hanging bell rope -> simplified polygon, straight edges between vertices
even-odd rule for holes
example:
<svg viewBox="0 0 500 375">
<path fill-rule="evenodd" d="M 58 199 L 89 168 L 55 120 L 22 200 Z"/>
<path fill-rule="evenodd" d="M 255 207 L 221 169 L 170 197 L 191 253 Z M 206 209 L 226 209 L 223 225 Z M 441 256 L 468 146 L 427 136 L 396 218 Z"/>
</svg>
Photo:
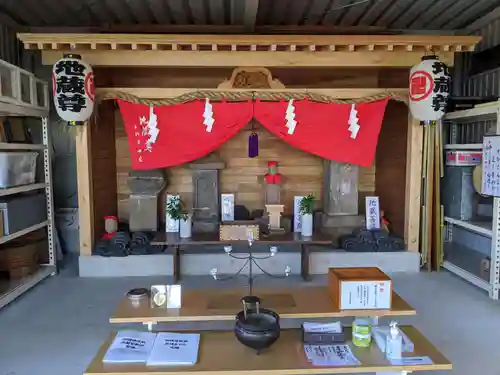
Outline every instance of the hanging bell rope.
<svg viewBox="0 0 500 375">
<path fill-rule="evenodd" d="M 259 99 L 263 101 L 300 100 L 307 99 L 316 102 L 324 103 L 347 104 L 355 104 L 382 100 L 387 98 L 406 103 L 408 103 L 408 97 L 399 93 L 388 91 L 360 98 L 350 99 L 338 99 L 330 96 L 307 91 L 301 92 L 290 92 L 284 91 L 280 92 L 260 91 L 229 91 L 207 90 L 198 90 L 175 97 L 158 99 L 151 99 L 141 98 L 132 94 L 116 91 L 105 92 L 98 95 L 97 99 L 97 103 L 101 102 L 99 101 L 121 99 L 136 104 L 142 104 L 150 106 L 167 106 L 181 104 L 200 99 L 206 99 L 218 101 L 224 100 L 229 101 L 246 101 Z"/>
</svg>

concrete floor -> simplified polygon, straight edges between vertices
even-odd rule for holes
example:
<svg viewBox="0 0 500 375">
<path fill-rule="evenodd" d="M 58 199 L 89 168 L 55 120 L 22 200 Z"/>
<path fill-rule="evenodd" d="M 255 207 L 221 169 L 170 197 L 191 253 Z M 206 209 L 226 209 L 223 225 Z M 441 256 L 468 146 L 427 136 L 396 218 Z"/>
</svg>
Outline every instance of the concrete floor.
<svg viewBox="0 0 500 375">
<path fill-rule="evenodd" d="M 103 340 L 113 328 L 108 322 L 109 315 L 127 290 L 133 287 L 147 286 L 153 283 L 168 283 L 167 278 L 119 278 L 103 279 L 77 278 L 73 272 L 64 271 L 57 276 L 50 278 L 11 304 L 0 311 L 0 375 L 81 375 Z M 454 364 L 453 375 L 500 375 L 500 353 L 498 344 L 500 336 L 500 302 L 490 301 L 485 293 L 446 272 L 439 273 L 393 274 L 395 289 L 411 304 L 417 309 L 417 317 L 401 319 L 402 323 L 415 324 Z M 229 287 L 228 282 L 220 283 L 204 278 L 192 277 L 183 284 L 188 288 L 203 286 Z M 272 282 L 300 284 L 299 278 L 294 276 L 286 280 L 273 280 Z M 316 277 L 313 283 L 324 284 L 324 277 Z M 258 283 L 271 281 L 261 278 Z"/>
</svg>

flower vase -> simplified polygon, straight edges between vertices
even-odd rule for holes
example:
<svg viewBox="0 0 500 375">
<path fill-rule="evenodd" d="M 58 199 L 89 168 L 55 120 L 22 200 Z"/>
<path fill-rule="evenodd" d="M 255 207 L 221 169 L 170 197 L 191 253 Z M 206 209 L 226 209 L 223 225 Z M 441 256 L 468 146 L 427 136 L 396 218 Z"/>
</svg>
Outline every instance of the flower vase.
<svg viewBox="0 0 500 375">
<path fill-rule="evenodd" d="M 307 237 L 311 237 L 313 233 L 313 215 L 311 214 L 303 214 L 302 217 L 302 223 L 301 232 L 302 236 Z"/>
<path fill-rule="evenodd" d="M 188 219 L 180 219 L 179 227 L 180 237 L 183 238 L 190 238 L 192 233 L 192 221 L 190 217 L 186 218 Z"/>
</svg>

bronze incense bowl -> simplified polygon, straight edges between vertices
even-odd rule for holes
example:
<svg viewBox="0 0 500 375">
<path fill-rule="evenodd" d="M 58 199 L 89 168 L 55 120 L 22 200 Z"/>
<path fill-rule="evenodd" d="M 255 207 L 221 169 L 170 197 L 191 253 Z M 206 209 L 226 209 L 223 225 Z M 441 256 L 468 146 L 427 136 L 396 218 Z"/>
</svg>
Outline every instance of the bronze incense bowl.
<svg viewBox="0 0 500 375">
<path fill-rule="evenodd" d="M 276 312 L 266 309 L 260 308 L 260 301 L 258 297 L 252 296 L 242 298 L 244 309 L 236 315 L 236 321 L 234 330 L 237 340 L 242 344 L 250 348 L 255 350 L 257 354 L 273 345 L 279 339 L 280 333 L 279 316 Z"/>
</svg>

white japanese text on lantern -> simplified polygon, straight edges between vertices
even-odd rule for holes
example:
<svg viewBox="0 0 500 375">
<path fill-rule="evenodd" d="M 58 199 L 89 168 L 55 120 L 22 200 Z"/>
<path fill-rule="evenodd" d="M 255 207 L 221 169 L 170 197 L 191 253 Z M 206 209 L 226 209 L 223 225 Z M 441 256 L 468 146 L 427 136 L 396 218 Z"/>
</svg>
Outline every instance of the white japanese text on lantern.
<svg viewBox="0 0 500 375">
<path fill-rule="evenodd" d="M 450 86 L 451 80 L 448 67 L 435 56 L 424 56 L 419 64 L 413 67 L 410 72 L 409 87 L 409 106 L 413 117 L 422 121 L 433 121 L 438 120 L 445 114 L 448 99 L 450 92 Z"/>
<path fill-rule="evenodd" d="M 90 65 L 81 59 L 79 55 L 68 54 L 54 64 L 53 71 L 53 91 L 55 108 L 59 116 L 64 120 L 74 124 L 88 120 L 92 113 L 94 104 L 94 78 L 92 69 Z"/>
</svg>

